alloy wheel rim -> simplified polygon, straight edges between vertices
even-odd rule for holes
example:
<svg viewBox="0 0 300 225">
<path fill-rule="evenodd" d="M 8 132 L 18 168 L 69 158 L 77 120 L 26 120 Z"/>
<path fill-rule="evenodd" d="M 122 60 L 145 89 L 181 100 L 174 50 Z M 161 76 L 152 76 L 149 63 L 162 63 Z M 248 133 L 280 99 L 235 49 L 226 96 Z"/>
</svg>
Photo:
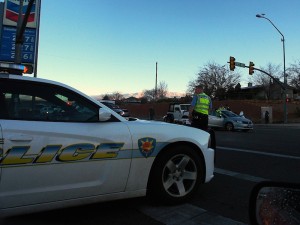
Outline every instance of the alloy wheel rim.
<svg viewBox="0 0 300 225">
<path fill-rule="evenodd" d="M 181 197 L 185 196 L 192 191 L 196 183 L 198 174 L 197 173 L 197 169 L 195 161 L 192 158 L 185 154 L 179 154 L 181 155 L 176 155 L 169 160 L 166 164 L 163 169 L 162 178 L 163 186 L 166 192 L 170 195 L 174 197 Z"/>
</svg>

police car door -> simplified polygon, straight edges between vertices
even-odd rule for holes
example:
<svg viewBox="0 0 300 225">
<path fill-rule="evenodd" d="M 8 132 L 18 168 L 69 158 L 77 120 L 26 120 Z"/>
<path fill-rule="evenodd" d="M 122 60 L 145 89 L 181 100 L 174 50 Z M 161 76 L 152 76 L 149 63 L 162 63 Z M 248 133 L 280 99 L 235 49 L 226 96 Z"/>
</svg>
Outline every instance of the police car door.
<svg viewBox="0 0 300 225">
<path fill-rule="evenodd" d="M 2 174 L 0 188 L 0 207 L 17 207 L 20 203 L 26 205 L 82 198 L 125 191 L 131 159 L 132 142 L 127 126 L 116 119 L 110 122 L 99 122 L 99 106 L 85 98 L 67 89 L 41 83 L 11 81 L 5 86 L 10 104 L 10 119 L 2 120 L 1 124 L 4 138 L 4 151 L 5 157 L 1 160 Z"/>
</svg>

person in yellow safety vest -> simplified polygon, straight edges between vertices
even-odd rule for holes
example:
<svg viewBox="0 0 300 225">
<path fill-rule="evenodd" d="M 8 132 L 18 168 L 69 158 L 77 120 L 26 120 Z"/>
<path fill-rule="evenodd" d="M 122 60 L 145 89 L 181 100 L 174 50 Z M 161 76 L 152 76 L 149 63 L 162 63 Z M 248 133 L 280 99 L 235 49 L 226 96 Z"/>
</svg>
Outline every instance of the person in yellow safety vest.
<svg viewBox="0 0 300 225">
<path fill-rule="evenodd" d="M 220 117 L 222 114 L 222 110 L 223 110 L 227 109 L 223 106 L 220 106 L 216 111 L 216 115 Z"/>
<path fill-rule="evenodd" d="M 212 109 L 212 102 L 210 97 L 203 92 L 203 88 L 201 85 L 197 85 L 195 89 L 195 93 L 191 103 L 191 105 L 189 109 L 189 118 L 191 122 L 191 126 L 194 127 L 207 131 L 208 129 L 208 115 L 209 113 Z"/>
</svg>

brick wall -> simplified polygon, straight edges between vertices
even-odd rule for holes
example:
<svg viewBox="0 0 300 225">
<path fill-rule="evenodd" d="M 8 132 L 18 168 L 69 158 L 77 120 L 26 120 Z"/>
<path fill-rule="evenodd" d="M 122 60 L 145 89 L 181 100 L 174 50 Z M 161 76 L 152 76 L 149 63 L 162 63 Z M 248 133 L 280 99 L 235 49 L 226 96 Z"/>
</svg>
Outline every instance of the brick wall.
<svg viewBox="0 0 300 225">
<path fill-rule="evenodd" d="M 262 123 L 261 114 L 261 107 L 272 107 L 273 115 L 273 123 L 283 122 L 283 105 L 282 101 L 270 101 L 248 100 L 225 100 L 223 101 L 213 101 L 213 108 L 215 109 L 221 106 L 229 106 L 232 111 L 238 114 L 243 110 L 245 117 L 249 118 L 255 123 Z M 149 108 L 153 107 L 155 111 L 155 120 L 162 120 L 162 118 L 166 113 L 168 109 L 169 103 L 148 103 L 144 104 L 123 104 L 119 107 L 127 108 L 129 110 L 131 117 L 136 117 L 142 119 L 150 119 L 149 113 Z M 300 116 L 296 112 L 296 107 L 300 108 L 300 101 L 295 101 L 287 104 L 288 122 L 300 122 Z"/>
</svg>

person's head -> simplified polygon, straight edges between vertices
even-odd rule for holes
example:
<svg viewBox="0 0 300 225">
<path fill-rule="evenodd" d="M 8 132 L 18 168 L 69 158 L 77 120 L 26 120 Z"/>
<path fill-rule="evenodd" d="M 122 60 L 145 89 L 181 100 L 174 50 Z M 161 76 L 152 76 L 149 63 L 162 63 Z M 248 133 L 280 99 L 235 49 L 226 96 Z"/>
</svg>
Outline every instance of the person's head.
<svg viewBox="0 0 300 225">
<path fill-rule="evenodd" d="M 203 86 L 199 85 L 198 84 L 195 88 L 195 94 L 199 94 L 203 92 Z"/>
</svg>

